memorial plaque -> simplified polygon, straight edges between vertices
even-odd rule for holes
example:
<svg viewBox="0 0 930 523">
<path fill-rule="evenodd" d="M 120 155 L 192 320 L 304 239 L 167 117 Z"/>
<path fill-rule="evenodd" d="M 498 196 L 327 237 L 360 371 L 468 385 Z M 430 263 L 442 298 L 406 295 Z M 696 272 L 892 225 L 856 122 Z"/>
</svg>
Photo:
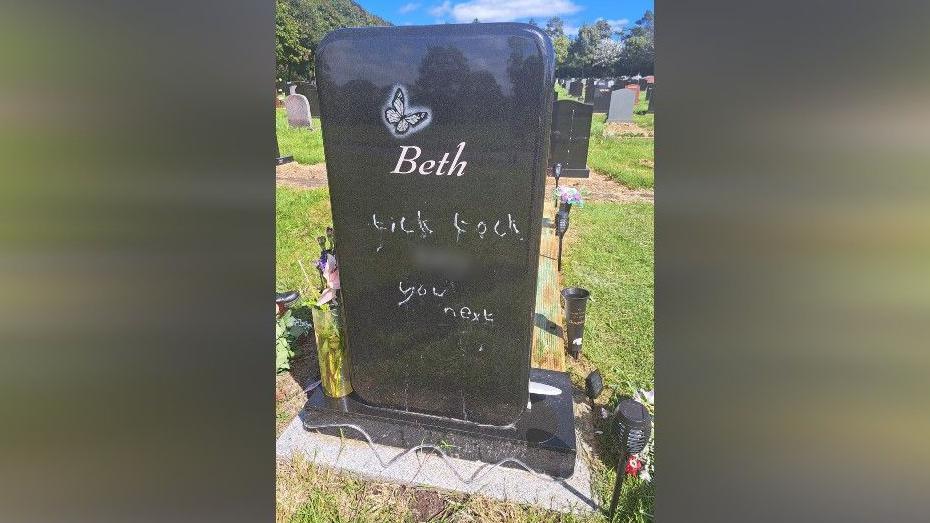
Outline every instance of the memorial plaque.
<svg viewBox="0 0 930 523">
<path fill-rule="evenodd" d="M 555 103 L 552 120 L 549 165 L 562 164 L 560 177 L 584 178 L 588 177 L 590 173 L 586 165 L 592 118 L 593 106 L 572 100 L 559 100 Z"/>
<path fill-rule="evenodd" d="M 498 427 L 513 425 L 527 408 L 549 124 L 553 99 L 554 57 L 550 41 L 541 31 L 529 25 L 487 23 L 437 26 L 352 28 L 334 31 L 325 38 L 317 51 L 316 65 L 325 152 L 342 288 L 342 314 L 351 363 L 352 401 L 388 413 L 427 415 Z"/>
<path fill-rule="evenodd" d="M 612 91 L 610 105 L 606 121 L 609 122 L 631 122 L 634 102 L 634 94 L 632 90 L 628 89 L 620 89 Z"/>
</svg>

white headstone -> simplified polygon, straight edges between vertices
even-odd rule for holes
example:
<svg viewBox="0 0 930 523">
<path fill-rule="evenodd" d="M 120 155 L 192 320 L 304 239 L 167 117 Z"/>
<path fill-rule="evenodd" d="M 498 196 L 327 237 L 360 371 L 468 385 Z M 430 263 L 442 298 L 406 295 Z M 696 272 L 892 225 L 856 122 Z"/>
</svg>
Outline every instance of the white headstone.
<svg viewBox="0 0 930 523">
<path fill-rule="evenodd" d="M 633 91 L 629 89 L 618 89 L 611 92 L 610 103 L 606 122 L 631 122 L 635 95 Z"/>
<path fill-rule="evenodd" d="M 307 127 L 312 129 L 312 122 L 309 103 L 307 98 L 303 95 L 299 94 L 289 94 L 284 101 L 284 105 L 289 125 L 293 127 Z"/>
</svg>

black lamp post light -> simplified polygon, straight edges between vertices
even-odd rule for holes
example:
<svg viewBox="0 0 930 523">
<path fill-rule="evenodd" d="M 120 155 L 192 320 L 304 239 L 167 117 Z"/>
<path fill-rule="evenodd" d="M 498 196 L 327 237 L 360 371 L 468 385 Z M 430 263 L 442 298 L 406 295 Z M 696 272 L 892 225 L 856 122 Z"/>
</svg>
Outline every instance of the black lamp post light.
<svg viewBox="0 0 930 523">
<path fill-rule="evenodd" d="M 608 515 L 609 520 L 613 518 L 618 502 L 623 482 L 626 476 L 626 465 L 630 457 L 642 451 L 648 443 L 652 428 L 652 416 L 643 404 L 631 398 L 627 397 L 620 400 L 615 415 L 615 426 L 621 449 L 620 456 L 617 467 L 617 474 Z"/>
<path fill-rule="evenodd" d="M 561 163 L 557 163 L 553 168 L 553 172 L 556 184 L 555 185 L 557 189 L 559 186 L 559 181 L 561 173 L 561 169 L 562 167 Z M 558 206 L 558 197 L 556 200 L 556 206 Z"/>
<path fill-rule="evenodd" d="M 561 263 L 563 242 L 564 236 L 569 226 L 569 215 L 571 204 L 562 204 L 556 214 L 556 233 L 559 239 L 558 252 L 557 270 L 561 272 Z"/>
<path fill-rule="evenodd" d="M 568 352 L 576 360 L 581 353 L 587 301 L 590 296 L 590 292 L 585 289 L 577 287 L 572 287 L 561 290 L 561 295 L 565 309 L 566 341 L 568 345 Z"/>
</svg>

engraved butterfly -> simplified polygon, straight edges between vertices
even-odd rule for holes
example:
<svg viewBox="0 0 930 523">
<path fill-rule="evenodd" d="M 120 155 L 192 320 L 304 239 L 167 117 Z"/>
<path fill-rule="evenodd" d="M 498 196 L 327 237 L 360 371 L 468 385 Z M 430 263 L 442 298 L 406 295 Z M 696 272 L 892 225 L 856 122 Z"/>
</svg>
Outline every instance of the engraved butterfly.
<svg viewBox="0 0 930 523">
<path fill-rule="evenodd" d="M 419 125 L 429 117 L 429 113 L 425 111 L 406 113 L 406 103 L 403 91 L 399 88 L 397 88 L 390 106 L 384 110 L 385 120 L 394 127 L 395 134 L 402 135 L 407 133 L 410 129 Z"/>
</svg>

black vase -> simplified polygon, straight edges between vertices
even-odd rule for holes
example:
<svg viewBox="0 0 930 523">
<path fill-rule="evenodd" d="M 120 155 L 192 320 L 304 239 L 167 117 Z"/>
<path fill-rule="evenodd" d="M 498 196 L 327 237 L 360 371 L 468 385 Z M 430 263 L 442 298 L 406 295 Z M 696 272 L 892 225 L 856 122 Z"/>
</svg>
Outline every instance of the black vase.
<svg viewBox="0 0 930 523">
<path fill-rule="evenodd" d="M 568 346 L 568 352 L 573 358 L 577 359 L 582 349 L 582 342 L 586 312 L 586 305 L 590 294 L 588 290 L 576 287 L 571 287 L 562 290 L 561 293 L 565 310 L 566 341 Z"/>
</svg>

